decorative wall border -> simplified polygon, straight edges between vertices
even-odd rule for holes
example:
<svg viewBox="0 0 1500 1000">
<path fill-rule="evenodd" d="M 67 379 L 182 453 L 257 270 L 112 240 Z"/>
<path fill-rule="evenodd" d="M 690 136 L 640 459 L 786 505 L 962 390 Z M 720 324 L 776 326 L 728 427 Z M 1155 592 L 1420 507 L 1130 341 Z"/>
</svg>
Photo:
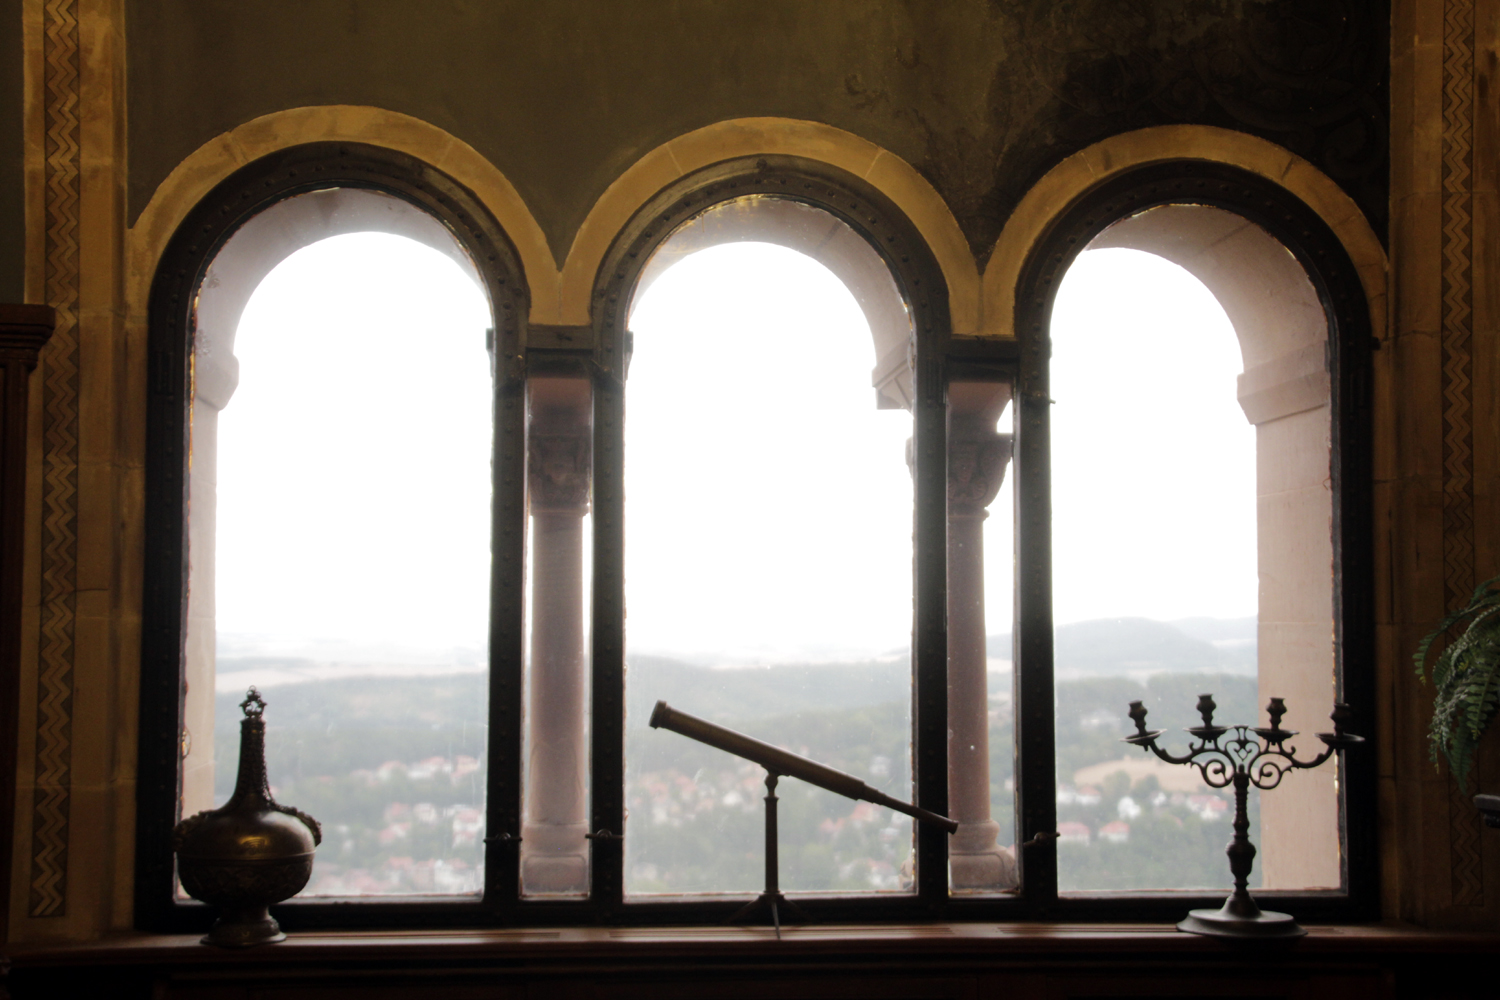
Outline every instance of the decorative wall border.
<svg viewBox="0 0 1500 1000">
<path fill-rule="evenodd" d="M 1443 555 L 1445 608 L 1463 606 L 1475 585 L 1472 395 L 1472 279 L 1474 28 L 1474 0 L 1445 0 L 1444 11 L 1442 142 L 1442 307 L 1441 352 L 1443 407 Z M 1482 906 L 1484 902 L 1480 830 L 1463 790 L 1449 777 L 1450 803 L 1451 892 L 1453 905 Z"/>
<path fill-rule="evenodd" d="M 81 179 L 79 100 L 81 52 L 77 0 L 46 0 L 43 11 L 45 162 L 45 227 L 44 288 L 46 301 L 56 309 L 57 330 L 41 357 L 43 392 L 43 501 L 41 555 L 41 601 L 33 819 L 28 914 L 36 918 L 66 915 L 69 827 L 71 799 L 74 633 L 76 611 L 79 390 L 79 230 Z"/>
</svg>

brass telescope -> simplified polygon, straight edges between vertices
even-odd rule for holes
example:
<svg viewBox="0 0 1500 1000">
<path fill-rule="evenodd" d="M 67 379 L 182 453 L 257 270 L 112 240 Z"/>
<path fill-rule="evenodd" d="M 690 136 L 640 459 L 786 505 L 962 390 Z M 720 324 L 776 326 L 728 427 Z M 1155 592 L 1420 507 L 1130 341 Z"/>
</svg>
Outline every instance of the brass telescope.
<svg viewBox="0 0 1500 1000">
<path fill-rule="evenodd" d="M 770 774 L 794 777 L 851 799 L 867 801 L 937 825 L 951 834 L 957 830 L 958 823 L 949 818 L 889 796 L 873 788 L 856 777 L 745 735 L 669 707 L 665 701 L 658 701 L 649 721 L 652 728 L 664 728 L 756 763 L 765 768 Z"/>
</svg>

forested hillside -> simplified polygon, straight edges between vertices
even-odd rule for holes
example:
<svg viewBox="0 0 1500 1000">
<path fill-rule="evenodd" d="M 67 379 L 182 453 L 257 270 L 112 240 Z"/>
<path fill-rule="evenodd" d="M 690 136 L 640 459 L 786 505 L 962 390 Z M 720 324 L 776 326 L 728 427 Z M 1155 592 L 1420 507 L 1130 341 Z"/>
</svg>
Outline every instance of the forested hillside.
<svg viewBox="0 0 1500 1000">
<path fill-rule="evenodd" d="M 628 666 L 626 761 L 628 890 L 636 892 L 750 891 L 761 879 L 762 769 L 646 723 L 656 699 L 847 771 L 896 796 L 910 800 L 910 675 L 904 659 L 833 665 L 794 665 L 718 670 L 657 657 L 635 656 Z M 279 798 L 320 818 L 327 833 L 310 893 L 477 892 L 482 885 L 488 690 L 484 673 L 343 678 L 267 688 L 268 768 Z M 1234 635 L 1218 644 L 1165 623 L 1124 620 L 1059 630 L 1059 672 L 1095 669 L 1098 675 L 1059 680 L 1056 687 L 1060 883 L 1064 889 L 1224 887 L 1227 795 L 1144 776 L 1099 767 L 1143 753 L 1119 741 L 1133 729 L 1125 713 L 1132 699 L 1146 702 L 1153 728 L 1178 729 L 1198 722 L 1193 708 L 1200 693 L 1214 693 L 1224 722 L 1257 720 L 1256 681 L 1242 669 L 1246 654 Z M 911 823 L 905 817 L 785 779 L 780 783 L 782 884 L 788 890 L 899 890 L 910 882 Z M 1014 722 L 1008 669 L 990 671 L 992 809 L 1003 847 L 1017 843 L 1013 807 Z M 234 781 L 240 692 L 217 697 L 217 798 L 226 798 Z M 1244 626 L 1208 623 L 1208 636 Z M 1008 637 L 995 636 L 991 652 L 1008 651 Z M 249 664 L 222 664 L 244 677 Z M 1087 769 L 1091 783 L 1076 783 L 1074 775 Z"/>
</svg>

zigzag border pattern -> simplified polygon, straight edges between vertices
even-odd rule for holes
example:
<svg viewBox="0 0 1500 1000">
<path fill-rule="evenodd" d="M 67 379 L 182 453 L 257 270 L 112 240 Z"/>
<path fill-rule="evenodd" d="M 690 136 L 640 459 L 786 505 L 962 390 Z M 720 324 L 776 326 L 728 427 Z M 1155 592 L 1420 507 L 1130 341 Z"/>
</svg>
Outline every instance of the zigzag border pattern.
<svg viewBox="0 0 1500 1000">
<path fill-rule="evenodd" d="M 1474 0 L 1448 0 L 1444 3 L 1442 270 L 1443 511 L 1445 606 L 1456 607 L 1466 602 L 1475 584 L 1472 461 L 1472 192 L 1474 53 Z M 1484 902 L 1482 859 L 1478 825 L 1450 779 L 1450 825 L 1451 888 L 1453 905 L 1482 906 Z"/>
<path fill-rule="evenodd" d="M 76 608 L 79 355 L 78 317 L 79 291 L 80 128 L 78 112 L 80 88 L 80 42 L 75 0 L 47 0 L 44 6 L 46 301 L 56 309 L 57 327 L 40 360 L 43 388 L 43 512 L 41 566 L 42 585 L 37 702 L 37 727 L 29 911 L 31 917 L 60 917 L 66 913 L 71 777 L 71 745 L 75 616 Z"/>
</svg>

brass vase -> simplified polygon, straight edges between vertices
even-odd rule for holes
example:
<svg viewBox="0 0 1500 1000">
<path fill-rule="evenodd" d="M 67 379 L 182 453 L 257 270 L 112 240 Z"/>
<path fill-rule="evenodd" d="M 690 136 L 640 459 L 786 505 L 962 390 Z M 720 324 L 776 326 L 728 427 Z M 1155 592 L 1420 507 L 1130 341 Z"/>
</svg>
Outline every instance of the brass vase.
<svg viewBox="0 0 1500 1000">
<path fill-rule="evenodd" d="M 178 874 L 185 891 L 192 897 L 220 909 L 220 916 L 202 943 L 228 947 L 245 947 L 285 940 L 285 935 L 267 908 L 298 893 L 310 879 L 315 847 L 322 842 L 319 822 L 299 810 L 277 804 L 270 794 L 265 758 L 265 725 L 262 715 L 266 703 L 252 686 L 242 707 L 240 758 L 236 787 L 228 802 L 219 809 L 201 812 L 176 825 L 172 842 L 178 858 Z"/>
</svg>

